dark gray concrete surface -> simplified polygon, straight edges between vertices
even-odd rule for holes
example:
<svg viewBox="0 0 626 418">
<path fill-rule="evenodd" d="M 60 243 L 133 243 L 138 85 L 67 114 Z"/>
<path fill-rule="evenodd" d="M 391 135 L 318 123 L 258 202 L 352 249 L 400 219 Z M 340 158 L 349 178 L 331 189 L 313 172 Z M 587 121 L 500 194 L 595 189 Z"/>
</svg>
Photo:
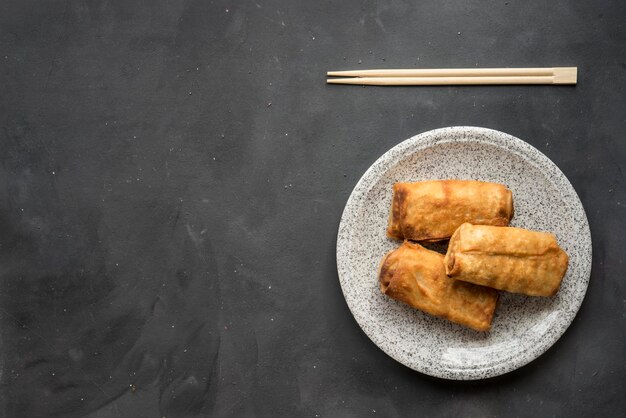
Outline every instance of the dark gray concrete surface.
<svg viewBox="0 0 626 418">
<path fill-rule="evenodd" d="M 105 0 L 63 1 L 3 0 L 0 4 L 0 320 L 1 383 L 0 412 L 6 417 L 317 416 L 327 417 L 404 416 L 616 416 L 626 414 L 626 282 L 624 274 L 626 186 L 625 93 L 626 7 L 623 1 L 297 1 Z M 450 382 L 422 376 L 387 357 L 361 332 L 342 298 L 335 265 L 336 232 L 343 207 L 358 178 L 383 152 L 416 133 L 452 125 L 473 125 L 503 130 L 532 144 L 558 164 L 577 190 L 589 216 L 594 246 L 593 271 L 586 299 L 573 325 L 553 348 L 530 365 L 502 377 L 476 382 Z M 575 87 L 513 86 L 485 87 L 363 88 L 325 85 L 325 71 L 333 68 L 579 66 L 579 84 Z"/>
</svg>

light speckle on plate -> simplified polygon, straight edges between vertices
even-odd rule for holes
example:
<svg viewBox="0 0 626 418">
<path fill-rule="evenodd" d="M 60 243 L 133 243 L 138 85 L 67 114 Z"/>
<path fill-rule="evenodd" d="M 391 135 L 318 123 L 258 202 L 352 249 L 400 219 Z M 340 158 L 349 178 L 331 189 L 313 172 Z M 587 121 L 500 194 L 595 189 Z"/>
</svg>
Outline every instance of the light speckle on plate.
<svg viewBox="0 0 626 418">
<path fill-rule="evenodd" d="M 591 271 L 591 238 L 587 218 L 577 194 L 562 172 L 543 154 L 522 140 L 498 131 L 473 127 L 450 127 L 427 132 L 406 140 L 387 152 L 370 167 L 357 184 L 346 205 L 340 224 L 337 243 L 337 260 L 340 283 L 347 303 L 357 322 L 373 342 L 394 359 L 417 371 L 441 378 L 465 380 L 487 378 L 503 374 L 523 366 L 545 352 L 565 331 L 574 318 L 584 298 Z M 515 215 L 510 225 L 536 230 L 553 232 L 570 257 L 568 271 L 556 296 L 552 298 L 529 297 L 502 292 L 490 332 L 477 332 L 421 312 L 382 295 L 377 283 L 377 268 L 381 258 L 386 252 L 398 246 L 398 242 L 386 238 L 385 233 L 394 182 L 447 178 L 472 179 L 502 183 L 512 189 Z"/>
</svg>

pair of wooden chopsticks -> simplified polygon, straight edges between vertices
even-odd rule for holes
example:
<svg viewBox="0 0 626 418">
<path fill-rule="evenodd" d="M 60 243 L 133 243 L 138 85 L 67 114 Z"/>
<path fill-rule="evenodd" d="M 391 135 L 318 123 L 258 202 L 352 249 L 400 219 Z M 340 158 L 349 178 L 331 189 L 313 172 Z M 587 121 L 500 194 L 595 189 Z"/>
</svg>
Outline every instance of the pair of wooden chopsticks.
<svg viewBox="0 0 626 418">
<path fill-rule="evenodd" d="M 490 85 L 525 84 L 576 84 L 577 78 L 577 67 L 555 67 L 551 68 L 478 68 L 456 69 L 390 69 L 368 70 L 328 71 L 326 76 L 343 78 L 328 78 L 326 83 L 333 84 L 377 85 L 382 86 L 414 85 Z"/>
</svg>

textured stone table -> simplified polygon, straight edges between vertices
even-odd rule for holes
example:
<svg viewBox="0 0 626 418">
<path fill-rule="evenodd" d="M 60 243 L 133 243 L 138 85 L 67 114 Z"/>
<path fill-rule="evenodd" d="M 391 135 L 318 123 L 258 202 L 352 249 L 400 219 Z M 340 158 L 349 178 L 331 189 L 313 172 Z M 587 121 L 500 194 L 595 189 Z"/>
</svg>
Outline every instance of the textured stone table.
<svg viewBox="0 0 626 418">
<path fill-rule="evenodd" d="M 6 417 L 349 416 L 615 416 L 626 413 L 626 282 L 623 275 L 626 148 L 624 133 L 626 34 L 626 7 L 619 1 L 536 2 L 374 1 L 311 2 L 275 1 L 5 0 L 0 5 L 0 187 L 0 273 L 1 415 Z M 340 292 L 335 263 L 336 232 L 344 204 L 360 176 L 386 149 L 419 132 L 450 125 L 474 125 L 502 130 L 535 145 L 561 168 L 576 189 L 586 209 L 594 243 L 594 265 L 586 300 L 570 329 L 546 354 L 522 369 L 491 380 L 465 383 L 430 379 L 395 362 L 369 341 L 352 318 Z M 575 87 L 530 86 L 389 88 L 325 86 L 325 70 L 354 68 L 556 66 L 579 66 L 579 84 Z"/>
</svg>

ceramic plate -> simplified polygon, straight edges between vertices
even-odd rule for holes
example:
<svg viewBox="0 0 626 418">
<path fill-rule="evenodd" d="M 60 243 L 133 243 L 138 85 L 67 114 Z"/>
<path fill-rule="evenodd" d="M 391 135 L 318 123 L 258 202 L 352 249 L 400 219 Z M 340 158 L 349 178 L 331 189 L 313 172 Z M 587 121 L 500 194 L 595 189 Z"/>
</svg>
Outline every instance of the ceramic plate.
<svg viewBox="0 0 626 418">
<path fill-rule="evenodd" d="M 427 132 L 404 141 L 380 157 L 361 178 L 348 200 L 340 224 L 337 243 L 337 260 L 340 283 L 347 303 L 357 322 L 372 341 L 392 358 L 417 371 L 440 378 L 467 380 L 497 376 L 521 367 L 539 356 L 558 340 L 573 320 L 583 300 L 590 276 L 592 247 L 588 222 L 579 198 L 564 174 L 543 154 L 525 142 L 502 132 L 477 127 L 450 127 Z M 377 267 L 383 255 L 400 244 L 385 235 L 394 182 L 448 178 L 481 180 L 506 184 L 513 192 L 515 215 L 510 225 L 529 229 L 553 232 L 570 258 L 568 270 L 557 296 L 550 298 L 530 297 L 502 292 L 490 332 L 478 332 L 423 313 L 381 294 L 377 280 Z"/>
</svg>

